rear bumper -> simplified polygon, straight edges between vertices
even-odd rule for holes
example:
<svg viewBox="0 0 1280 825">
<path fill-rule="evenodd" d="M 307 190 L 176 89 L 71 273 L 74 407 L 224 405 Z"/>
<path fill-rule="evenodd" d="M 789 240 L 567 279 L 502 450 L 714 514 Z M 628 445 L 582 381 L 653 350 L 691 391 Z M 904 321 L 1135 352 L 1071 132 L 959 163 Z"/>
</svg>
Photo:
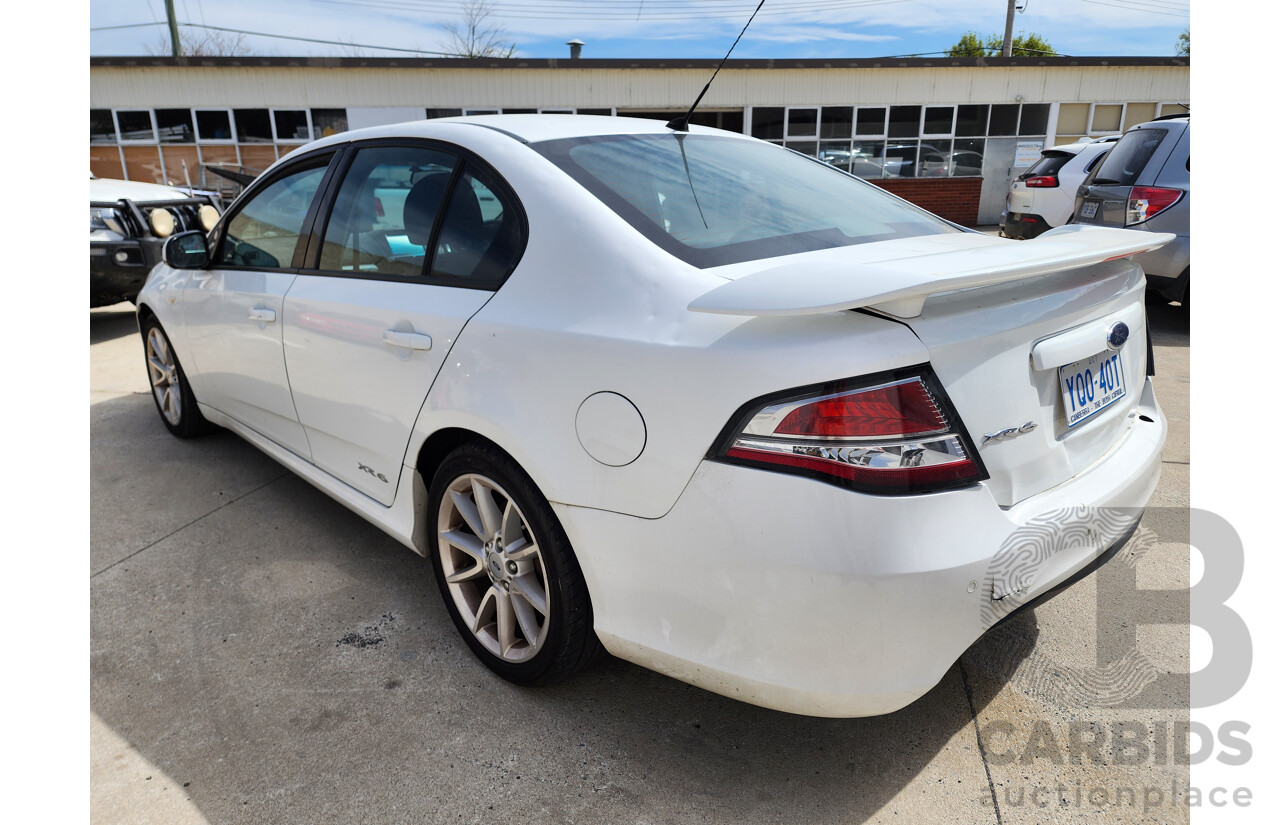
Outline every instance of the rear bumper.
<svg viewBox="0 0 1280 825">
<path fill-rule="evenodd" d="M 1190 264 L 1190 250 L 1189 233 L 1176 234 L 1174 240 L 1157 249 L 1135 257 L 1135 261 L 1141 265 L 1150 282 L 1174 281 Z M 1149 231 L 1169 231 L 1151 227 Z"/>
<path fill-rule="evenodd" d="M 672 510 L 659 520 L 563 505 L 553 505 L 578 553 L 593 601 L 597 635 L 612 654 L 729 697 L 788 712 L 845 718 L 887 713 L 909 704 L 934 686 L 966 648 L 1013 609 L 1049 591 L 1098 559 L 1135 525 L 1158 480 L 1166 425 L 1148 382 L 1126 432 L 1107 455 L 1073 479 L 1004 510 L 983 485 L 923 496 L 885 497 L 856 494 L 813 480 L 704 461 Z M 1029 530 L 1043 536 L 1046 524 L 1065 544 L 1019 575 L 1021 588 L 997 602 L 991 596 L 1003 587 L 1000 569 L 1010 546 L 1021 547 Z"/>
<path fill-rule="evenodd" d="M 156 238 L 146 238 L 109 242 L 90 242 L 90 286 L 91 306 L 102 306 L 136 298 L 152 268 L 161 260 L 164 240 Z"/>
</svg>

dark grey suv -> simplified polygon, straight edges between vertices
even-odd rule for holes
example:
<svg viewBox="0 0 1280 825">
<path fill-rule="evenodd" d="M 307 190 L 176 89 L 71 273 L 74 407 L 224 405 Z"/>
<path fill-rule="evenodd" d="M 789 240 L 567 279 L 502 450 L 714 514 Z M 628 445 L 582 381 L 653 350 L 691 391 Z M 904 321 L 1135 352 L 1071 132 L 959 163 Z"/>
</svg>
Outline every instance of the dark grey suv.
<svg viewBox="0 0 1280 825">
<path fill-rule="evenodd" d="M 1078 190 L 1071 223 L 1092 224 L 1176 234 L 1175 240 L 1157 250 L 1135 257 L 1147 275 L 1148 287 L 1172 301 L 1185 301 L 1189 291 L 1190 161 L 1189 114 L 1158 119 L 1135 126 L 1124 134 Z"/>
</svg>

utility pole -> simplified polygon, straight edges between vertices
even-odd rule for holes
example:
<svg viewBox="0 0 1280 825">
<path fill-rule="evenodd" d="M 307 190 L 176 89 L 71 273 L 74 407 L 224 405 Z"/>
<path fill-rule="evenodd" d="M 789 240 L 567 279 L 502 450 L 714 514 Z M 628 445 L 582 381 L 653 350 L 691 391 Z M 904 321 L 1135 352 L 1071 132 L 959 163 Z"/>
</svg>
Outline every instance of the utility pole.
<svg viewBox="0 0 1280 825">
<path fill-rule="evenodd" d="M 1016 0 L 1008 0 L 1006 20 L 1002 50 L 1002 57 L 1010 57 L 1012 53 L 1013 24 L 1016 7 Z M 169 4 L 171 8 L 171 0 L 168 0 Z"/>
<path fill-rule="evenodd" d="M 165 5 L 168 22 L 168 26 L 171 42 L 171 46 L 172 56 L 176 57 L 181 56 L 182 53 L 178 27 L 175 14 L 174 4 L 173 0 L 165 0 Z"/>
</svg>

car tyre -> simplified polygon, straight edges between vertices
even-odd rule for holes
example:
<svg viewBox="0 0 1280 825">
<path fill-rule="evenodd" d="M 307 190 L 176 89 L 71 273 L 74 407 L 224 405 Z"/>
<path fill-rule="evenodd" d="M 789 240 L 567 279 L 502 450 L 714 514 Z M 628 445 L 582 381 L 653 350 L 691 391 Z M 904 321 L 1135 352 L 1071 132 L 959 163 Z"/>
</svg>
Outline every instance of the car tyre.
<svg viewBox="0 0 1280 825">
<path fill-rule="evenodd" d="M 206 431 L 209 426 L 199 410 L 193 393 L 170 341 L 157 320 L 152 315 L 143 322 L 142 331 L 146 363 L 153 399 L 164 424 L 173 435 L 182 438 L 194 437 Z"/>
<path fill-rule="evenodd" d="M 601 649 L 593 629 L 593 614 L 583 575 L 561 524 L 528 475 L 506 454 L 485 442 L 469 442 L 449 453 L 434 475 L 428 495 L 429 554 L 444 602 L 460 634 L 478 658 L 499 676 L 520 685 L 547 684 L 566 678 L 586 665 Z"/>
</svg>

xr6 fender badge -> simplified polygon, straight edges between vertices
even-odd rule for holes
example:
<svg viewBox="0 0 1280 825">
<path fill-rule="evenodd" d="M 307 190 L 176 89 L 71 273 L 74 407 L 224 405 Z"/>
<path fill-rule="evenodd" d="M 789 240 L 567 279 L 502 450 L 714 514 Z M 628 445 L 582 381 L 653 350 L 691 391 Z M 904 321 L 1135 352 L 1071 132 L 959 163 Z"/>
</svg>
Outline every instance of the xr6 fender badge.
<svg viewBox="0 0 1280 825">
<path fill-rule="evenodd" d="M 1007 428 L 991 433 L 984 434 L 982 445 L 992 442 L 1010 439 L 1031 431 L 1036 428 L 1037 424 L 1032 421 L 1028 421 L 1020 426 Z"/>
</svg>

